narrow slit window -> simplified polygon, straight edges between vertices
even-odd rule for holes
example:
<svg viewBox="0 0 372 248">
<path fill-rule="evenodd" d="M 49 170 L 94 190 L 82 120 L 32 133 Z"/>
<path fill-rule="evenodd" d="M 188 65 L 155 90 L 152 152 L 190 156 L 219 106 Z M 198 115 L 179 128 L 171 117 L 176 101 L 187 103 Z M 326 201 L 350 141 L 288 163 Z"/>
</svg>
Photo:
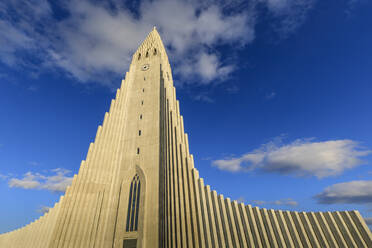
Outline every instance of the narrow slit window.
<svg viewBox="0 0 372 248">
<path fill-rule="evenodd" d="M 146 78 L 144 76 L 144 81 L 146 81 Z"/>
<path fill-rule="evenodd" d="M 142 106 L 144 102 L 144 101 L 142 99 L 141 104 Z"/>
<path fill-rule="evenodd" d="M 142 121 L 142 115 L 141 113 L 140 118 Z"/>
<path fill-rule="evenodd" d="M 141 136 L 141 130 L 139 130 L 139 136 Z"/>
<path fill-rule="evenodd" d="M 143 87 L 143 93 L 145 91 Z"/>
<path fill-rule="evenodd" d="M 141 186 L 138 174 L 136 174 L 132 180 L 130 187 L 129 197 L 127 215 L 126 228 L 126 232 L 130 232 L 137 231 L 138 229 L 138 221 L 139 209 L 140 203 L 139 205 L 140 199 L 140 192 Z"/>
<path fill-rule="evenodd" d="M 149 53 L 147 51 L 146 53 L 146 57 L 149 57 Z"/>
<path fill-rule="evenodd" d="M 137 148 L 137 154 L 141 153 L 140 152 L 140 148 Z"/>
<path fill-rule="evenodd" d="M 138 55 L 138 59 L 139 61 L 141 57 L 141 53 L 139 53 Z"/>
<path fill-rule="evenodd" d="M 156 55 L 157 54 L 157 50 L 158 49 L 154 48 L 154 53 L 152 54 Z"/>
</svg>

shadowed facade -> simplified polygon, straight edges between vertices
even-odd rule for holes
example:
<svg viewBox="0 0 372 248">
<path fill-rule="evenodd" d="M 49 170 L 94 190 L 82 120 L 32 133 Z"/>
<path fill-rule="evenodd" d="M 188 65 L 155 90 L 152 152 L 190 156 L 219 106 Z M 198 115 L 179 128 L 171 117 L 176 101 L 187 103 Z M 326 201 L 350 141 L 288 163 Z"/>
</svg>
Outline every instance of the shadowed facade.
<svg viewBox="0 0 372 248">
<path fill-rule="evenodd" d="M 103 123 L 98 129 L 94 143 L 90 144 L 86 159 L 82 161 L 78 174 L 74 176 L 72 184 L 51 210 L 37 220 L 22 228 L 0 235 L 0 247 L 68 248 L 155 247 L 346 247 L 372 247 L 372 234 L 358 211 L 326 212 L 303 212 L 272 210 L 244 205 L 218 194 L 205 184 L 194 165 L 193 157 L 189 152 L 188 137 L 185 133 L 173 82 L 171 69 L 166 51 L 155 27 L 133 56 L 131 65 L 114 100 L 112 100 L 109 112 L 105 114 Z"/>
</svg>

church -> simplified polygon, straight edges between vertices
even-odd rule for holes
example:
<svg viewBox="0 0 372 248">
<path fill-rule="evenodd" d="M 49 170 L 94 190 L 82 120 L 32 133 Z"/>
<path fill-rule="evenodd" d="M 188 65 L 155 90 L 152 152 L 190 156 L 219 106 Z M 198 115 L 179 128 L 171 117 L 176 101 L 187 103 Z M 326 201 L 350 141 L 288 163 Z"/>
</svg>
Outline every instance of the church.
<svg viewBox="0 0 372 248">
<path fill-rule="evenodd" d="M 109 111 L 105 114 L 102 126 L 98 127 L 94 142 L 90 144 L 86 158 L 81 163 L 78 174 L 74 176 L 72 184 L 50 211 L 33 222 L 19 229 L 0 235 L 0 248 L 11 248 L 16 247 L 39 248 L 113 248 L 218 247 L 222 248 L 275 247 L 372 247 L 372 234 L 358 211 L 324 212 L 302 212 L 265 209 L 239 203 L 214 191 L 199 175 L 192 156 L 189 152 L 188 135 L 184 132 L 183 120 L 173 83 L 172 72 L 164 45 L 155 27 L 133 55 L 131 65 L 113 99 Z"/>
</svg>

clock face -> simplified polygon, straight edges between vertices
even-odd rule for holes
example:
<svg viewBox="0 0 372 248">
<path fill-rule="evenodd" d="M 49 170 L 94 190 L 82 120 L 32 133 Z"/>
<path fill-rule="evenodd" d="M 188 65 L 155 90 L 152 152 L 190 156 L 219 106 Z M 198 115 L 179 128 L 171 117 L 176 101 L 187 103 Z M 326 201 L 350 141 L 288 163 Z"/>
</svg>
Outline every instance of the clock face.
<svg viewBox="0 0 372 248">
<path fill-rule="evenodd" d="M 148 70 L 150 66 L 149 64 L 144 64 L 143 66 L 142 64 L 141 70 L 144 71 Z"/>
</svg>

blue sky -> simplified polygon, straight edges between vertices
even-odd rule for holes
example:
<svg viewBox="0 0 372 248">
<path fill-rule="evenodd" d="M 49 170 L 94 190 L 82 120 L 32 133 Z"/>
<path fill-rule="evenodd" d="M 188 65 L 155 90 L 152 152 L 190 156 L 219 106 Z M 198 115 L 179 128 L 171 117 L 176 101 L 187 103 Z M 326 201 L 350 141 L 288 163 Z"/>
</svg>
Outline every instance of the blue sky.
<svg viewBox="0 0 372 248">
<path fill-rule="evenodd" d="M 371 2 L 366 0 L 318 1 L 314 0 L 190 1 L 171 0 L 148 1 L 90 1 L 86 0 L 52 1 L 43 0 L 23 1 L 17 0 L 0 2 L 0 145 L 0 232 L 6 232 L 26 224 L 37 218 L 59 199 L 85 156 L 117 87 L 128 69 L 131 55 L 155 24 L 168 50 L 178 97 L 196 166 L 207 184 L 224 195 L 260 207 L 301 211 L 359 210 L 368 223 L 372 223 L 372 61 Z"/>
</svg>

